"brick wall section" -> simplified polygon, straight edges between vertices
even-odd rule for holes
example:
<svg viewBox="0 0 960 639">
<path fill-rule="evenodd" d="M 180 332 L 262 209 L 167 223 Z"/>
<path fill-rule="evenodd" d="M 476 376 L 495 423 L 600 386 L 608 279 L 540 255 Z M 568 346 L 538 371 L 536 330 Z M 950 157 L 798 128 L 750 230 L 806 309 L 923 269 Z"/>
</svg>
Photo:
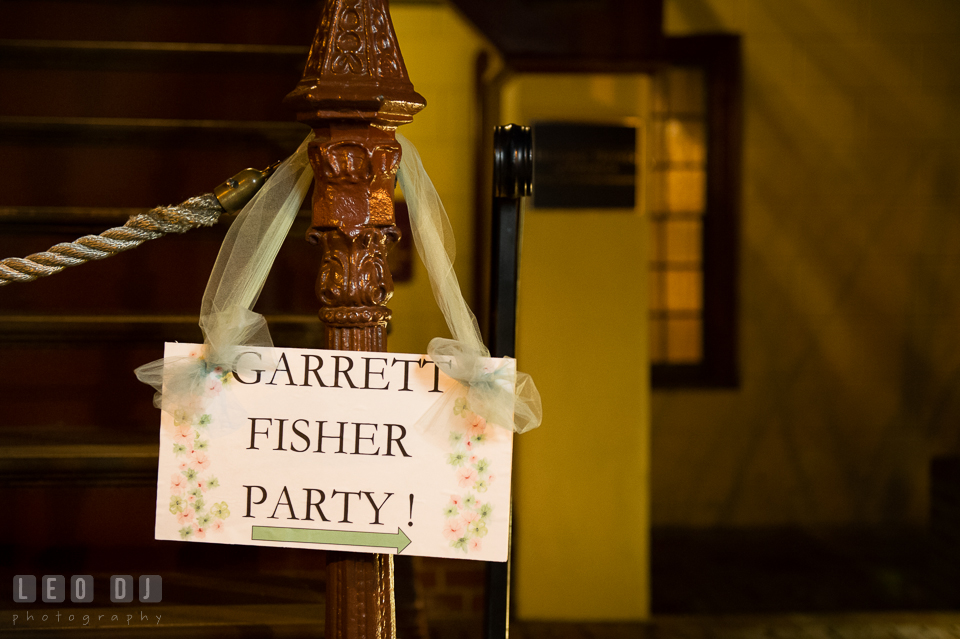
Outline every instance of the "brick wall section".
<svg viewBox="0 0 960 639">
<path fill-rule="evenodd" d="M 417 586 L 424 603 L 424 608 L 431 637 L 449 637 L 452 630 L 456 630 L 455 637 L 480 637 L 483 619 L 485 563 L 476 561 L 422 557 L 415 557 L 414 564 Z"/>
</svg>

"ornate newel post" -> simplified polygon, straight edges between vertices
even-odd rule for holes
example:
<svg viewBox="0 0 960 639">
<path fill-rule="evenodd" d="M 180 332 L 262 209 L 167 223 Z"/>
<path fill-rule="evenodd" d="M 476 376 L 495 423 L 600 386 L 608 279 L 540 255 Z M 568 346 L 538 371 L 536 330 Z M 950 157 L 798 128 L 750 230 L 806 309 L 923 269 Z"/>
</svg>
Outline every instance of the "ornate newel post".
<svg viewBox="0 0 960 639">
<path fill-rule="evenodd" d="M 306 240 L 321 247 L 320 270 L 316 287 L 325 334 L 323 347 L 331 349 L 386 351 L 386 325 L 391 315 L 385 305 L 393 294 L 393 283 L 385 257 L 399 237 L 393 206 L 394 183 L 402 151 L 395 138 L 396 127 L 412 121 L 412 116 L 425 106 L 425 100 L 413 89 L 398 47 L 385 0 L 325 0 L 319 25 L 301 81 L 285 100 L 296 111 L 297 119 L 313 127 L 316 137 L 308 149 L 315 176 L 312 223 Z M 330 552 L 327 560 L 326 639 L 377 639 L 395 637 L 392 560 L 389 555 Z"/>
</svg>

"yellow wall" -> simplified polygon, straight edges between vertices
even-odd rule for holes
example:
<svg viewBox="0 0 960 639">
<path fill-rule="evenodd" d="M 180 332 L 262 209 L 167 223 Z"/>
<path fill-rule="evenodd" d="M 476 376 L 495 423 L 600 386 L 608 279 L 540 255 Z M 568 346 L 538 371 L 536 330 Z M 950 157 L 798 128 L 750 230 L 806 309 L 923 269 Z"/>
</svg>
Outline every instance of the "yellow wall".
<svg viewBox="0 0 960 639">
<path fill-rule="evenodd" d="M 932 454 L 960 451 L 960 44 L 960 11 L 952 0 L 844 2 L 823 0 L 665 0 L 665 29 L 672 34 L 725 31 L 743 34 L 745 91 L 741 271 L 741 389 L 718 391 L 656 391 L 652 397 L 652 523 L 687 526 L 804 524 L 923 523 L 927 509 L 927 463 Z M 522 618 L 624 618 L 646 612 L 646 364 L 643 303 L 643 225 L 640 216 L 528 212 L 525 231 L 518 360 L 540 385 L 547 414 L 543 429 L 517 438 L 515 608 Z M 403 132 L 417 144 L 450 212 L 460 248 L 457 270 L 468 296 L 472 280 L 473 62 L 484 41 L 447 7 L 395 4 L 392 13 L 411 77 L 430 105 Z M 397 286 L 392 350 L 421 352 L 431 337 L 447 333 L 419 263 L 413 283 Z M 560 99 L 540 100 L 538 92 L 511 96 L 502 121 L 530 116 L 515 110 L 579 105 L 591 113 L 624 117 L 616 84 L 608 81 L 586 91 L 566 90 Z M 590 274 L 596 266 L 614 273 L 614 255 L 625 264 L 609 290 Z M 577 357 L 587 359 L 582 378 L 567 375 Z M 604 388 L 592 373 L 606 373 L 613 384 Z M 637 341 L 619 339 L 630 326 Z"/>
<path fill-rule="evenodd" d="M 952 0 L 843 2 L 832 0 L 667 0 L 665 24 L 669 34 L 727 31 L 743 34 L 745 94 L 741 328 L 742 388 L 736 391 L 654 392 L 652 419 L 652 513 L 654 524 L 693 526 L 922 524 L 928 509 L 927 463 L 932 454 L 960 451 L 960 43 L 960 5 Z"/>
<path fill-rule="evenodd" d="M 520 619 L 616 620 L 644 618 L 648 611 L 648 376 L 646 304 L 646 221 L 639 210 L 626 212 L 526 210 L 522 240 L 517 358 L 519 367 L 532 375 L 543 397 L 544 415 L 543 428 L 517 437 L 514 476 L 514 610 Z M 650 85 L 644 76 L 525 76 L 508 81 L 503 94 L 502 121 L 526 124 L 537 118 L 622 123 L 626 120 L 642 129 Z"/>
<path fill-rule="evenodd" d="M 582 619 L 638 619 L 648 614 L 648 523 L 648 385 L 646 343 L 646 223 L 639 213 L 531 212 L 527 214 L 523 240 L 518 355 L 519 368 L 532 374 L 543 396 L 545 419 L 543 428 L 516 438 L 514 608 L 521 618 Z M 444 6 L 394 4 L 391 13 L 411 79 L 429 104 L 402 133 L 415 143 L 451 217 L 458 245 L 457 272 L 468 301 L 472 283 L 475 139 L 478 114 L 474 102 L 474 60 L 486 43 L 456 13 Z M 584 85 L 582 79 L 568 79 L 565 87 L 531 78 L 513 86 L 502 121 L 523 121 L 532 116 L 642 122 L 649 88 L 644 77 L 601 78 Z M 391 306 L 395 317 L 389 343 L 392 351 L 423 352 L 430 337 L 448 334 L 419 261 L 412 282 L 398 285 Z"/>
<path fill-rule="evenodd" d="M 445 5 L 415 5 L 398 3 L 391 7 L 391 15 L 409 75 L 417 91 L 427 99 L 427 107 L 414 118 L 414 123 L 401 127 L 400 132 L 416 145 L 427 171 L 438 191 L 450 218 L 457 244 L 455 267 L 465 298 L 471 300 L 473 282 L 475 153 L 478 113 L 476 107 L 474 69 L 476 57 L 487 41 L 454 11 Z M 394 296 L 389 304 L 394 316 L 388 341 L 390 351 L 424 353 L 430 339 L 438 336 L 449 337 L 449 332 L 434 299 L 423 265 L 415 257 L 414 276 L 410 282 L 397 284 Z"/>
</svg>

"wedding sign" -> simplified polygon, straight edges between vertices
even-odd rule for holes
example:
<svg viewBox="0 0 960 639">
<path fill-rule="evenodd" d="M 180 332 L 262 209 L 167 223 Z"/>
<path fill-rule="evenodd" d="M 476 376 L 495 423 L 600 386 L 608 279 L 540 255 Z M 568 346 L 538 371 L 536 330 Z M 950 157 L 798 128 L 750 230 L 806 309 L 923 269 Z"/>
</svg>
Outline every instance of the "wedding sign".
<svg viewBox="0 0 960 639">
<path fill-rule="evenodd" d="M 201 345 L 166 343 L 157 494 L 156 539 L 374 552 L 505 561 L 507 555 L 512 433 L 473 411 L 465 386 L 447 376 L 427 356 L 389 353 L 242 347 L 232 371 L 206 365 Z M 483 372 L 491 384 L 506 385 L 511 394 L 515 362 L 510 359 L 486 359 Z M 171 392 L 174 372 L 187 370 L 196 381 L 189 393 Z"/>
</svg>

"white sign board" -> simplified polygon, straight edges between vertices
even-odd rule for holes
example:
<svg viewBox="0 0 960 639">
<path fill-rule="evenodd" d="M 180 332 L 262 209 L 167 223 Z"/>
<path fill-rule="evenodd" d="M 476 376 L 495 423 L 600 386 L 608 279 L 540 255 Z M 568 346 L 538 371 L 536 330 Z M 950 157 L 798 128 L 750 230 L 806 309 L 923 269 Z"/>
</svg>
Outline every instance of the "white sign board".
<svg viewBox="0 0 960 639">
<path fill-rule="evenodd" d="M 182 398 L 170 392 L 171 378 L 165 379 L 157 490 L 156 539 L 374 552 L 506 561 L 507 551 L 512 445 L 512 431 L 486 422 L 467 405 L 464 386 L 444 375 L 425 355 L 245 347 L 235 371 L 207 368 L 199 345 L 167 343 L 164 358 L 186 358 L 164 370 L 187 369 L 201 381 L 202 390 Z M 484 364 L 487 372 L 516 365 L 512 359 L 490 359 Z"/>
</svg>

